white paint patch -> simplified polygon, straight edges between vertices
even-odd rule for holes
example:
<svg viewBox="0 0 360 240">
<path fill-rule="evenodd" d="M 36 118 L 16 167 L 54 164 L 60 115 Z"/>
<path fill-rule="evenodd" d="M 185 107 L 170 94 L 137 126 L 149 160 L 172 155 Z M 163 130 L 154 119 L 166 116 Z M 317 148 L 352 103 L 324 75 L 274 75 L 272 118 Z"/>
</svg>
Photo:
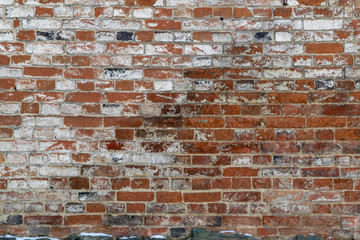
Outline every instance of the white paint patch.
<svg viewBox="0 0 360 240">
<path fill-rule="evenodd" d="M 15 240 L 37 240 L 43 238 L 47 240 L 60 240 L 56 238 L 42 237 L 18 237 L 10 235 L 6 235 L 4 236 L 0 236 L 1 239 L 2 237 L 9 238 L 15 238 Z"/>
<path fill-rule="evenodd" d="M 95 237 L 99 236 L 112 237 L 112 235 L 110 235 L 102 233 L 87 233 L 83 232 L 79 234 L 80 238 L 82 236 L 91 236 Z"/>
<path fill-rule="evenodd" d="M 154 235 L 149 238 L 151 239 L 166 239 L 166 237 L 159 235 Z"/>
<path fill-rule="evenodd" d="M 224 231 L 219 231 L 219 233 L 223 234 L 227 234 L 231 233 L 236 234 L 236 232 L 231 230 L 226 230 Z"/>
</svg>

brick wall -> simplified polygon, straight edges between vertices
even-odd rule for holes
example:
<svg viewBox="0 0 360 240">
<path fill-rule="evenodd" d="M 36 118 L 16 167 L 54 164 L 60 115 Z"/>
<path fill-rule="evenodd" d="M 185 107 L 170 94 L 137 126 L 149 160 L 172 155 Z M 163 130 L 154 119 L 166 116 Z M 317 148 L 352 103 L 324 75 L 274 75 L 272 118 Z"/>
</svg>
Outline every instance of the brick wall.
<svg viewBox="0 0 360 240">
<path fill-rule="evenodd" d="M 194 225 L 212 230 L 234 230 L 260 237 L 273 236 L 284 237 L 307 233 L 329 236 L 357 237 L 360 194 L 360 66 L 359 49 L 360 9 L 352 0 L 196 0 L 0 0 L 0 234 L 62 236 L 75 232 L 85 231 L 109 233 L 118 236 L 159 234 L 174 237 L 185 237 Z"/>
</svg>

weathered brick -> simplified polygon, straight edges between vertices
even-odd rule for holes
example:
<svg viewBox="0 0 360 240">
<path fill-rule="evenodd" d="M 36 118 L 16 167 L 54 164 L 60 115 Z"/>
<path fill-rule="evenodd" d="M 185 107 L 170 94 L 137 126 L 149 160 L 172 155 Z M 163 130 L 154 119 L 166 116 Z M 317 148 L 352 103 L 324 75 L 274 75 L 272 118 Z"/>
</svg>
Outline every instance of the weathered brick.
<svg viewBox="0 0 360 240">
<path fill-rule="evenodd" d="M 358 29 L 359 1 L 299 0 L 295 1 L 249 0 L 42 0 L 32 1 L 0 0 L 0 151 L 0 197 L 3 216 L 0 220 L 2 234 L 63 237 L 77 231 L 104 232 L 118 237 L 134 235 L 144 236 L 161 235 L 183 239 L 193 227 L 224 229 L 228 226 L 236 227 L 236 231 L 252 234 L 256 238 L 288 238 L 298 234 L 314 233 L 325 238 L 356 238 L 359 191 L 360 117 L 360 98 Z"/>
</svg>

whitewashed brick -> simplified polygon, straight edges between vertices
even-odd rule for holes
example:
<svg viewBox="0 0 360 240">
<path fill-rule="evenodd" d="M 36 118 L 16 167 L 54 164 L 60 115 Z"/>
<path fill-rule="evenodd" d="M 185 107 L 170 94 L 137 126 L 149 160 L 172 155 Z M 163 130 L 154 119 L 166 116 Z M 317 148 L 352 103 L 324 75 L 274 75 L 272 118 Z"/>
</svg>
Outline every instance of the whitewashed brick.
<svg viewBox="0 0 360 240">
<path fill-rule="evenodd" d="M 173 40 L 173 34 L 169 32 L 166 32 L 162 33 L 164 32 L 159 33 L 155 32 L 154 36 L 154 40 L 156 41 L 163 42 L 172 42 Z"/>
<path fill-rule="evenodd" d="M 333 69 L 319 68 L 313 69 L 305 69 L 304 72 L 304 76 L 307 78 L 322 77 L 320 78 L 335 77 L 342 77 L 343 73 L 342 69 Z"/>
<path fill-rule="evenodd" d="M 343 25 L 343 21 L 339 19 L 333 20 L 321 19 L 318 20 L 303 20 L 304 28 L 304 30 L 326 30 L 337 29 L 341 29 Z"/>
<path fill-rule="evenodd" d="M 302 74 L 300 70 L 292 69 L 264 69 L 264 76 L 267 78 L 273 78 L 277 79 L 288 78 L 301 78 L 302 76 Z"/>
<path fill-rule="evenodd" d="M 153 16 L 153 9 L 151 8 L 136 8 L 138 9 L 134 9 L 133 14 L 134 18 L 152 18 Z"/>
<path fill-rule="evenodd" d="M 81 105 L 75 104 L 71 104 L 72 103 L 68 104 L 63 104 L 61 107 L 61 114 L 68 115 L 80 115 L 82 111 Z"/>
<path fill-rule="evenodd" d="M 13 21 L 11 20 L 5 19 L 1 19 L 0 22 L 0 30 L 12 30 L 13 28 Z"/>
<path fill-rule="evenodd" d="M 109 68 L 105 69 L 105 78 L 110 79 L 141 79 L 143 76 L 143 71 L 141 70 L 123 69 L 119 68 Z"/>
<path fill-rule="evenodd" d="M 42 166 L 39 168 L 39 172 L 40 176 L 54 176 L 58 177 L 73 176 L 77 176 L 79 175 L 79 171 L 78 167 L 72 166 Z"/>
<path fill-rule="evenodd" d="M 2 67 L 0 69 L 0 78 L 19 78 L 23 76 L 23 70 L 18 68 Z"/>
<path fill-rule="evenodd" d="M 190 55 L 213 55 L 222 54 L 222 46 L 220 45 L 205 45 L 196 44 L 192 45 L 186 45 L 185 48 L 185 54 Z"/>
<path fill-rule="evenodd" d="M 54 15 L 57 17 L 62 17 L 66 18 L 67 17 L 72 17 L 73 15 L 73 8 L 71 7 L 61 6 L 57 6 L 59 7 L 54 7 Z"/>
<path fill-rule="evenodd" d="M 26 154 L 12 153 L 8 153 L 6 157 L 6 163 L 9 164 L 26 164 L 27 160 L 27 156 Z"/>
<path fill-rule="evenodd" d="M 34 17 L 35 13 L 34 8 L 30 7 L 6 7 L 5 10 L 5 17 L 8 18 L 21 18 Z"/>
<path fill-rule="evenodd" d="M 42 54 L 57 55 L 62 54 L 64 53 L 64 49 L 63 44 L 59 43 L 30 43 L 28 44 L 27 45 L 25 51 L 30 54 Z"/>
<path fill-rule="evenodd" d="M 0 140 L 0 151 L 7 152 L 20 151 L 24 151 L 24 152 L 28 151 L 28 152 L 36 150 L 35 149 L 35 141 L 19 140 L 4 141 Z"/>
<path fill-rule="evenodd" d="M 132 64 L 132 57 L 130 56 L 125 55 L 125 56 L 123 55 L 121 56 L 115 56 L 111 58 L 111 61 L 112 65 L 117 66 L 131 66 Z"/>
<path fill-rule="evenodd" d="M 186 31 L 199 31 L 203 30 L 207 31 L 214 30 L 220 30 L 222 27 L 222 22 L 219 20 L 185 20 L 187 21 L 183 21 L 183 25 L 182 29 Z"/>
<path fill-rule="evenodd" d="M 154 84 L 155 91 L 172 91 L 173 87 L 173 83 L 170 81 L 155 81 Z"/>
<path fill-rule="evenodd" d="M 23 29 L 29 30 L 27 29 L 35 30 L 39 29 L 40 30 L 49 29 L 53 29 L 55 30 L 60 29 L 61 25 L 61 21 L 60 20 L 50 19 L 26 19 L 22 20 L 22 25 Z"/>
<path fill-rule="evenodd" d="M 9 5 L 13 5 L 15 1 L 16 0 L 0 0 L 0 5 L 2 6 Z"/>
<path fill-rule="evenodd" d="M 39 117 L 37 118 L 36 119 L 36 123 L 35 121 L 36 126 L 46 127 L 47 126 L 59 126 L 63 125 L 63 118 L 61 117 Z"/>
<path fill-rule="evenodd" d="M 191 6 L 195 6 L 197 5 L 197 1 L 195 0 L 166 0 L 166 6 L 170 7 L 174 7 L 187 6 L 187 7 Z"/>
<path fill-rule="evenodd" d="M 70 54 L 90 54 L 94 55 L 103 53 L 105 48 L 103 44 L 97 43 L 68 43 L 66 47 L 66 52 Z"/>
<path fill-rule="evenodd" d="M 214 42 L 223 42 L 227 43 L 232 42 L 232 38 L 231 34 L 227 33 L 215 33 L 212 35 L 213 41 Z"/>
<path fill-rule="evenodd" d="M 76 85 L 75 81 L 69 80 L 58 80 L 60 81 L 56 81 L 55 86 L 56 89 L 62 91 L 69 91 L 74 90 Z"/>
<path fill-rule="evenodd" d="M 20 112 L 20 107 L 22 106 L 18 103 L 3 103 L 1 104 L 0 105 L 0 113 L 7 114 L 15 114 Z"/>
<path fill-rule="evenodd" d="M 292 38 L 292 34 L 288 32 L 276 32 L 275 35 L 275 41 L 278 42 L 290 42 Z"/>
<path fill-rule="evenodd" d="M 227 30 L 240 30 L 244 31 L 251 30 L 257 30 L 261 29 L 261 21 L 253 20 L 224 20 L 224 29 Z"/>
<path fill-rule="evenodd" d="M 139 30 L 141 26 L 141 22 L 140 21 L 132 20 L 115 20 L 105 19 L 107 20 L 103 20 L 102 23 L 101 27 L 102 29 L 117 30 Z"/>
<path fill-rule="evenodd" d="M 63 29 L 73 29 L 86 30 L 84 29 L 93 30 L 100 30 L 101 20 L 97 19 L 86 19 L 88 20 L 80 19 L 73 19 L 69 20 L 65 19 L 64 21 L 63 19 L 63 26 L 62 24 Z"/>
<path fill-rule="evenodd" d="M 192 60 L 192 65 L 195 67 L 208 67 L 212 65 L 212 58 L 210 57 L 194 57 Z"/>
<path fill-rule="evenodd" d="M 0 42 L 10 42 L 14 40 L 14 36 L 12 32 L 0 32 Z"/>
</svg>

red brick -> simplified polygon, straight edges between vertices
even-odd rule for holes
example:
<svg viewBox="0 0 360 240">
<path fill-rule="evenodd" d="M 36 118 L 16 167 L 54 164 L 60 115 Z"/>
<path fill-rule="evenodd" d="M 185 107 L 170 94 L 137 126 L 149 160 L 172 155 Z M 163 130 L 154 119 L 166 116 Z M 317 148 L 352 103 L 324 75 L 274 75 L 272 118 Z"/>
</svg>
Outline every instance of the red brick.
<svg viewBox="0 0 360 240">
<path fill-rule="evenodd" d="M 134 189 L 149 189 L 150 187 L 150 181 L 147 179 L 133 179 L 131 182 L 131 188 Z"/>
<path fill-rule="evenodd" d="M 25 224 L 34 225 L 44 225 L 42 224 L 51 225 L 58 225 L 62 224 L 62 220 L 63 220 L 62 216 L 25 216 L 24 221 Z"/>
<path fill-rule="evenodd" d="M 104 126 L 107 127 L 115 126 L 118 127 L 138 127 L 142 126 L 143 122 L 142 118 L 138 117 L 105 117 L 104 120 Z"/>
<path fill-rule="evenodd" d="M 289 227 L 291 226 L 295 226 L 299 225 L 300 221 L 300 219 L 299 217 L 287 216 L 281 217 L 283 216 L 264 216 L 263 219 L 264 224 L 268 226 L 272 226 L 274 227 L 281 226 L 285 226 Z"/>
<path fill-rule="evenodd" d="M 210 192 L 208 193 L 184 193 L 184 202 L 217 202 L 221 200 L 221 193 L 219 192 Z"/>
<path fill-rule="evenodd" d="M 249 8 L 240 8 L 236 7 L 235 6 L 234 11 L 233 17 L 236 18 L 247 18 L 252 16 L 252 14 Z"/>
<path fill-rule="evenodd" d="M 263 120 L 259 118 L 245 117 L 227 117 L 225 120 L 225 127 L 230 128 L 246 128 L 257 127 L 261 126 L 262 121 Z"/>
<path fill-rule="evenodd" d="M 100 102 L 103 96 L 102 93 L 96 92 L 71 92 L 73 93 L 68 93 L 66 96 L 66 101 L 71 102 Z"/>
<path fill-rule="evenodd" d="M 125 3 L 126 6 L 152 6 L 158 1 L 156 0 L 126 0 Z"/>
<path fill-rule="evenodd" d="M 106 98 L 108 102 L 112 103 L 117 102 L 133 102 L 137 103 L 144 102 L 145 100 L 145 95 L 142 93 L 127 93 L 111 92 L 107 92 L 106 94 Z"/>
<path fill-rule="evenodd" d="M 130 186 L 130 179 L 128 178 L 113 178 L 115 179 L 111 179 L 112 187 L 112 188 L 117 190 L 125 188 Z"/>
<path fill-rule="evenodd" d="M 173 10 L 172 9 L 162 8 L 156 8 L 154 12 L 154 17 L 157 18 L 164 18 L 171 17 L 173 12 Z"/>
<path fill-rule="evenodd" d="M 0 65 L 9 65 L 10 63 L 10 57 L 5 55 L 0 55 Z"/>
<path fill-rule="evenodd" d="M 193 167 L 191 168 L 184 168 L 184 173 L 191 176 L 210 176 L 208 177 L 218 176 L 222 173 L 221 172 L 218 168 L 211 167 L 213 168 L 201 168 Z"/>
<path fill-rule="evenodd" d="M 141 203 L 127 203 L 126 205 L 127 213 L 144 213 L 145 211 L 145 204 Z"/>
<path fill-rule="evenodd" d="M 37 6 L 35 10 L 35 16 L 38 17 L 53 17 L 53 8 L 47 7 L 43 7 Z"/>
<path fill-rule="evenodd" d="M 344 50 L 343 44 L 337 43 L 307 43 L 309 44 L 305 44 L 305 51 L 308 53 L 342 53 Z"/>
<path fill-rule="evenodd" d="M 102 224 L 102 216 L 100 215 L 69 215 L 65 217 L 65 225 L 97 225 Z"/>
<path fill-rule="evenodd" d="M 15 126 L 21 125 L 22 120 L 20 116 L 10 115 L 1 115 L 0 118 L 0 125 L 3 126 L 8 126 L 17 125 Z"/>
<path fill-rule="evenodd" d="M 105 205 L 100 203 L 87 203 L 86 206 L 86 211 L 89 213 L 100 213 L 105 212 Z"/>
<path fill-rule="evenodd" d="M 300 0 L 298 1 L 299 5 L 314 6 L 318 6 L 326 2 L 325 0 Z"/>
<path fill-rule="evenodd" d="M 219 145 L 218 143 L 204 142 L 185 142 L 187 143 L 183 143 L 183 146 L 184 152 L 188 153 L 197 154 L 205 154 L 203 153 L 209 154 L 218 153 L 219 151 Z"/>
<path fill-rule="evenodd" d="M 293 93 L 269 93 L 268 98 L 269 96 L 269 102 L 274 103 L 299 103 L 297 104 L 303 103 L 307 103 L 307 101 L 308 95 L 305 93 L 297 93 L 291 92 Z"/>
<path fill-rule="evenodd" d="M 197 18 L 207 18 L 205 17 L 211 18 L 212 16 L 212 10 L 213 12 L 212 8 L 206 7 L 202 7 L 204 8 L 195 8 L 194 11 L 194 17 Z"/>
<path fill-rule="evenodd" d="M 95 39 L 95 32 L 93 31 L 78 31 L 77 30 L 76 35 L 77 40 L 82 41 L 94 41 Z"/>
<path fill-rule="evenodd" d="M 184 73 L 184 77 L 192 79 L 217 79 L 221 77 L 222 75 L 222 70 L 218 69 L 186 69 L 186 70 Z"/>
<path fill-rule="evenodd" d="M 266 142 L 261 144 L 261 150 L 265 153 L 296 153 L 300 151 L 300 144 L 299 144 L 295 142 Z"/>
<path fill-rule="evenodd" d="M 17 35 L 17 39 L 21 41 L 26 41 L 35 40 L 35 31 L 33 30 L 21 30 L 19 31 L 18 31 Z"/>
<path fill-rule="evenodd" d="M 77 154 L 72 154 L 72 157 L 73 161 L 78 162 L 89 162 L 90 160 L 90 156 L 91 158 L 90 154 L 86 153 L 79 153 Z"/>
<path fill-rule="evenodd" d="M 39 112 L 39 104 L 37 103 L 22 103 L 21 106 L 21 113 L 34 114 L 40 113 Z"/>
<path fill-rule="evenodd" d="M 63 70 L 58 68 L 49 68 L 31 67 L 25 67 L 24 70 L 24 75 L 26 75 L 32 77 L 60 77 L 62 74 Z"/>
<path fill-rule="evenodd" d="M 228 167 L 230 168 L 225 168 L 223 171 L 223 175 L 226 176 L 238 177 L 251 176 L 258 176 L 259 169 L 250 168 L 246 167 Z"/>
<path fill-rule="evenodd" d="M 250 226 L 260 226 L 261 224 L 261 218 L 259 217 L 240 216 L 224 216 L 223 219 L 223 223 L 224 225 L 235 226 L 241 225 Z"/>
<path fill-rule="evenodd" d="M 307 120 L 307 127 L 345 127 L 346 125 L 346 118 L 338 117 L 309 117 Z"/>
<path fill-rule="evenodd" d="M 135 201 L 137 202 L 142 201 L 152 201 L 154 198 L 154 193 L 152 192 L 117 192 L 117 201 Z"/>
<path fill-rule="evenodd" d="M 36 83 L 37 88 L 40 90 L 50 90 L 55 89 L 55 80 L 37 80 Z"/>
<path fill-rule="evenodd" d="M 259 145 L 258 143 L 250 142 L 248 143 L 225 143 L 221 145 L 222 152 L 227 153 L 258 153 L 259 151 Z"/>
<path fill-rule="evenodd" d="M 175 203 L 182 202 L 182 194 L 179 192 L 156 192 L 156 202 L 163 203 Z"/>
<path fill-rule="evenodd" d="M 84 178 L 76 177 L 77 178 L 72 178 L 68 179 L 70 180 L 70 187 L 73 189 L 89 189 L 90 187 L 89 180 L 88 178 Z"/>
<path fill-rule="evenodd" d="M 75 116 L 74 116 L 65 116 L 64 119 L 64 123 L 66 126 L 75 127 L 96 127 L 100 126 L 102 122 L 102 118 L 96 117 Z"/>
<path fill-rule="evenodd" d="M 335 133 L 335 138 L 336 140 L 345 141 L 349 141 L 360 140 L 360 130 L 358 129 L 337 129 Z"/>
<path fill-rule="evenodd" d="M 334 167 L 315 167 L 313 168 L 302 168 L 302 176 L 305 177 L 339 177 L 339 169 Z"/>
</svg>

